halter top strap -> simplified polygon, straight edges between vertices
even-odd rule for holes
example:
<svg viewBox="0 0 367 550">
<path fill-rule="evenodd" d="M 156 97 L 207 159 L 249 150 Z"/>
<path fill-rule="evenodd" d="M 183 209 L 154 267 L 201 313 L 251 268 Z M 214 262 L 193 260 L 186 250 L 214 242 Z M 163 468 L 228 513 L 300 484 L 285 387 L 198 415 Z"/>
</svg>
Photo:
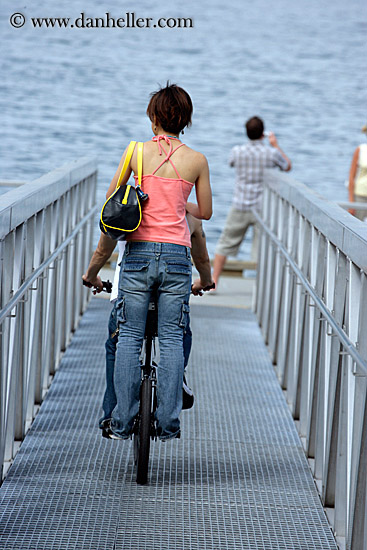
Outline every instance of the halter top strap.
<svg viewBox="0 0 367 550">
<path fill-rule="evenodd" d="M 169 161 L 175 171 L 178 178 L 181 179 L 181 177 L 171 159 L 172 154 L 185 144 L 181 143 L 174 149 L 171 141 L 168 135 L 156 135 L 151 139 L 156 142 L 158 146 L 159 155 L 162 155 L 162 150 L 166 154 L 165 158 L 153 172 L 152 175 L 153 175 L 162 167 L 165 162 Z M 169 145 L 169 149 L 168 154 L 161 145 L 161 141 L 165 141 Z"/>
</svg>

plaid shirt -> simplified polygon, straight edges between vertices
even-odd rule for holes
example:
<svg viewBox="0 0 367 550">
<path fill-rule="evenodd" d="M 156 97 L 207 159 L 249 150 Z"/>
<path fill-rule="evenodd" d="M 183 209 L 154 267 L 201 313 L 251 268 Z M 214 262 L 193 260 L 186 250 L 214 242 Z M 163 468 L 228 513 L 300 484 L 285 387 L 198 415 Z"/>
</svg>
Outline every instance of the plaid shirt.
<svg viewBox="0 0 367 550">
<path fill-rule="evenodd" d="M 235 146 L 231 151 L 229 159 L 230 166 L 236 168 L 236 179 L 232 206 L 238 210 L 246 211 L 261 201 L 260 200 L 263 189 L 263 174 L 264 168 L 271 168 L 277 166 L 282 170 L 286 170 L 288 166 L 287 162 L 281 154 L 278 149 L 265 145 L 262 139 L 257 140 L 250 140 L 244 145 Z"/>
</svg>

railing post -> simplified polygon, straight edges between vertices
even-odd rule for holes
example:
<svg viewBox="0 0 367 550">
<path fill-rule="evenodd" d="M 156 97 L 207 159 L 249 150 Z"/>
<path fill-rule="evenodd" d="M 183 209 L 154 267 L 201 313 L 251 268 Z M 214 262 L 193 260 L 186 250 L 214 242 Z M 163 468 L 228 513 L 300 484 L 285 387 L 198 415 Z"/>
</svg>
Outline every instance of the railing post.
<svg viewBox="0 0 367 550">
<path fill-rule="evenodd" d="M 262 234 L 257 279 L 256 312 L 272 359 L 294 417 L 299 420 L 298 428 L 304 443 L 307 456 L 315 459 L 312 463 L 314 475 L 325 506 L 334 508 L 333 528 L 337 537 L 350 550 L 367 550 L 367 337 L 367 226 L 302 185 L 272 171 L 265 174 L 263 213 L 256 214 Z"/>
<path fill-rule="evenodd" d="M 353 430 L 351 436 L 352 443 L 351 462 L 351 483 L 350 494 L 349 523 L 350 527 L 348 535 L 348 541 L 349 545 L 352 550 L 367 550 L 367 435 L 367 378 L 356 377 L 354 412 L 353 418 L 354 418 Z M 359 322 L 357 339 L 361 356 L 367 359 L 367 276 L 363 271 L 361 275 L 360 296 Z"/>
<path fill-rule="evenodd" d="M 35 414 L 35 404 L 40 403 L 50 383 L 50 377 L 57 368 L 62 350 L 67 344 L 88 301 L 88 295 L 81 286 L 81 276 L 91 252 L 93 221 L 95 210 L 96 162 L 86 159 L 81 159 L 24 186 L 22 196 L 12 191 L 0 197 L 0 247 L 1 257 L 0 276 L 0 357 L 1 361 L 0 378 L 0 466 L 12 460 L 14 453 L 14 440 L 22 440 Z"/>
</svg>

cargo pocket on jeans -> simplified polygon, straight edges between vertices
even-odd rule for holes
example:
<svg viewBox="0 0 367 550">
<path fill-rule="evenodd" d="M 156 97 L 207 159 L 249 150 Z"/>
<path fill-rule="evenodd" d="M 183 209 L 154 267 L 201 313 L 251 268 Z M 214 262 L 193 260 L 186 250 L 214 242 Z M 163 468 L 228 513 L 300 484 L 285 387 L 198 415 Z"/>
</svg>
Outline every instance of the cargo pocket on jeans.
<svg viewBox="0 0 367 550">
<path fill-rule="evenodd" d="M 189 304 L 185 303 L 183 303 L 181 309 L 181 314 L 179 324 L 179 326 L 185 329 L 186 329 L 188 324 L 189 318 L 190 307 Z"/>
<path fill-rule="evenodd" d="M 191 263 L 188 262 L 190 261 L 179 261 L 176 260 L 172 261 L 166 261 L 166 272 L 172 274 L 176 274 L 191 275 Z"/>
<path fill-rule="evenodd" d="M 144 258 L 132 257 L 126 257 L 122 265 L 122 273 L 121 284 L 122 288 L 132 289 L 137 290 L 147 290 L 148 287 L 147 282 L 147 277 L 149 265 L 150 262 Z"/>
<path fill-rule="evenodd" d="M 191 272 L 192 270 L 190 261 L 185 259 L 179 260 L 166 260 L 164 285 L 164 289 L 169 292 L 175 294 L 187 295 L 190 291 L 191 279 Z"/>
<path fill-rule="evenodd" d="M 148 268 L 150 262 L 145 259 L 135 258 L 125 258 L 125 260 L 123 264 L 123 270 L 126 271 L 142 271 Z"/>
<path fill-rule="evenodd" d="M 122 324 L 126 322 L 125 303 L 125 299 L 124 297 L 122 298 L 117 300 L 115 308 L 116 308 L 116 316 L 117 326 L 118 328 L 120 324 Z"/>
</svg>

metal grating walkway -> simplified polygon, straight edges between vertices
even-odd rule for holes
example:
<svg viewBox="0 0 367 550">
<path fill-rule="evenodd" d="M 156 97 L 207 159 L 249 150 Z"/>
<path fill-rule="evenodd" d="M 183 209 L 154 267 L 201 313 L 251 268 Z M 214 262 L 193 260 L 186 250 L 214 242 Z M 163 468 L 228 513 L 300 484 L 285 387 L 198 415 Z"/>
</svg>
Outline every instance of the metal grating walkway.
<svg viewBox="0 0 367 550">
<path fill-rule="evenodd" d="M 104 343 L 110 306 L 107 300 L 95 299 L 84 316 L 45 400 L 0 491 L 0 546 L 2 550 L 118 550 L 123 549 L 146 550 L 325 550 L 337 548 L 322 508 L 294 425 L 276 378 L 254 316 L 248 310 L 192 306 L 192 321 L 194 340 L 188 378 L 197 398 L 193 410 L 181 413 L 183 433 L 181 440 L 153 443 L 149 486 L 137 486 L 134 480 L 131 442 L 110 441 L 102 439 L 96 426 L 104 387 Z"/>
</svg>

